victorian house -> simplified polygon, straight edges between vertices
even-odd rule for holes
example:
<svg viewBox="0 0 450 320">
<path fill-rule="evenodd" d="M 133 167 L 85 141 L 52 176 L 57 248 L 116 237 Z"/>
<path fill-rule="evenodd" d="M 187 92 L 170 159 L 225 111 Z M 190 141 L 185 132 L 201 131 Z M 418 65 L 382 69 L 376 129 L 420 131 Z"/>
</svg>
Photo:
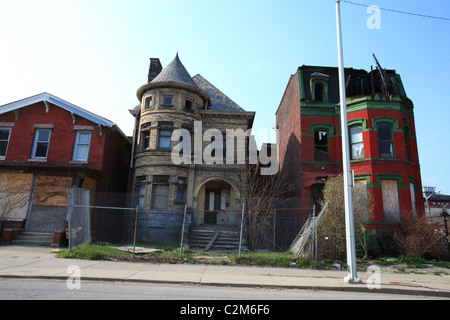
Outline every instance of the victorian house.
<svg viewBox="0 0 450 320">
<path fill-rule="evenodd" d="M 374 209 L 373 215 L 366 227 L 371 230 L 373 250 L 387 252 L 388 244 L 382 241 L 394 225 L 410 221 L 423 212 L 422 187 L 415 128 L 413 103 L 407 96 L 399 74 L 392 70 L 378 69 L 369 71 L 347 68 L 345 72 L 347 100 L 348 126 L 350 143 L 351 168 L 354 174 L 354 182 L 362 184 L 373 195 Z M 318 204 L 322 196 L 322 189 L 328 177 L 342 174 L 342 151 L 340 117 L 338 69 L 333 67 L 311 66 L 302 65 L 290 78 L 276 114 L 276 122 L 280 137 L 279 152 L 281 172 L 295 178 L 297 184 L 297 196 L 313 198 Z"/>
<path fill-rule="evenodd" d="M 241 129 L 245 132 L 252 127 L 255 113 L 246 111 L 234 102 L 207 80 L 199 74 L 192 78 L 177 55 L 174 60 L 163 69 L 159 59 L 150 59 L 148 82 L 140 87 L 136 93 L 140 104 L 129 112 L 135 117 L 135 125 L 133 141 L 132 174 L 131 190 L 139 196 L 139 208 L 144 211 L 160 212 L 168 215 L 172 212 L 182 212 L 186 207 L 192 214 L 192 224 L 196 226 L 212 226 L 216 228 L 239 224 L 241 203 L 244 193 L 242 174 L 247 168 L 247 164 L 224 160 L 227 153 L 225 141 L 227 129 Z M 238 150 L 233 151 L 236 160 Z"/>
</svg>

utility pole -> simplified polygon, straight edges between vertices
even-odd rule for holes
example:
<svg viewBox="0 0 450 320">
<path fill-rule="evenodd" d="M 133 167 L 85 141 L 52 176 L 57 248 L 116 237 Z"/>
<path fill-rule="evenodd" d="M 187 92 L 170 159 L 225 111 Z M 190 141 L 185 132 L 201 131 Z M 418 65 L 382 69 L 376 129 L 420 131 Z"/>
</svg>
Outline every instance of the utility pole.
<svg viewBox="0 0 450 320">
<path fill-rule="evenodd" d="M 357 276 L 357 274 L 355 240 L 354 230 L 353 213 L 352 190 L 353 179 L 350 167 L 349 144 L 349 135 L 347 119 L 346 92 L 344 67 L 343 56 L 342 36 L 340 14 L 340 0 L 336 0 L 337 31 L 338 45 L 339 73 L 340 101 L 341 130 L 343 161 L 343 171 L 344 189 L 345 209 L 346 239 L 348 274 L 344 279 L 345 282 L 350 283 L 360 283 L 361 281 Z"/>
</svg>

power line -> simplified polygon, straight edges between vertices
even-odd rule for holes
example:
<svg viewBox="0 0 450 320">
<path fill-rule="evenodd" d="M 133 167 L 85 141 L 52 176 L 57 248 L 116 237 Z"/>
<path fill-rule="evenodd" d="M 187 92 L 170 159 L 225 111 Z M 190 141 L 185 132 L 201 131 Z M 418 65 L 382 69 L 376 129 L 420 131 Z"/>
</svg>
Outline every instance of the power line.
<svg viewBox="0 0 450 320">
<path fill-rule="evenodd" d="M 450 21 L 450 18 L 439 17 L 435 16 L 419 14 L 415 13 L 407 12 L 398 10 L 383 8 L 380 7 L 379 9 L 382 10 L 397 13 L 416 16 L 427 18 L 429 18 L 443 20 Z M 341 2 L 359 6 L 368 7 L 368 5 L 357 3 L 350 1 L 345 0 L 341 0 Z"/>
</svg>

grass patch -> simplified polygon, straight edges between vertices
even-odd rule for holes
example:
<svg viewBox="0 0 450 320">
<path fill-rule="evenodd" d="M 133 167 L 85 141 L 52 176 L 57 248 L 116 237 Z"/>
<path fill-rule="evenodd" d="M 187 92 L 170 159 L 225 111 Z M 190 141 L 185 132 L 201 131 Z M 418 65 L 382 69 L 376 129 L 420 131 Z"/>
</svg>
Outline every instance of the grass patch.
<svg viewBox="0 0 450 320">
<path fill-rule="evenodd" d="M 184 246 L 181 258 L 180 257 L 180 248 L 174 248 L 169 245 L 166 250 L 160 248 L 160 251 L 142 254 L 136 254 L 134 260 L 132 253 L 123 251 L 110 246 L 102 245 L 84 244 L 73 248 L 71 252 L 67 249 L 61 250 L 57 253 L 57 257 L 62 258 L 82 259 L 91 260 L 114 260 L 163 263 L 180 263 L 201 264 L 224 265 L 241 265 L 304 268 L 319 268 L 319 263 L 303 257 L 297 257 L 291 252 L 251 252 L 243 254 L 239 257 L 238 253 L 196 252 Z"/>
<path fill-rule="evenodd" d="M 120 250 L 111 245 L 103 245 L 85 244 L 72 248 L 71 252 L 67 249 L 60 250 L 55 254 L 60 258 L 66 258 L 92 260 L 103 260 L 126 261 L 158 263 L 182 263 L 195 264 L 228 265 L 265 266 L 291 268 L 326 269 L 333 269 L 332 261 L 323 260 L 318 262 L 304 257 L 296 257 L 291 251 L 283 252 L 248 252 L 242 253 L 240 257 L 237 252 L 229 253 L 207 252 L 199 252 L 191 250 L 187 246 L 183 247 L 183 251 L 180 258 L 180 248 L 173 243 L 166 243 L 155 252 L 140 254 L 136 254 L 134 258 L 132 253 Z M 426 268 L 430 266 L 445 268 L 450 269 L 450 262 L 446 261 L 431 261 L 420 258 L 413 258 L 401 256 L 397 258 L 379 258 L 375 260 L 366 261 L 366 263 L 358 265 L 358 268 L 364 271 L 364 267 L 368 264 L 377 264 L 385 266 L 397 266 L 397 272 L 404 273 L 419 272 L 408 270 L 408 268 Z M 155 245 L 153 245 L 146 248 L 155 248 Z M 445 271 L 439 274 L 446 274 Z"/>
<path fill-rule="evenodd" d="M 240 257 L 236 254 L 232 255 L 231 259 L 235 264 L 244 265 L 251 265 L 263 266 L 284 267 L 307 268 L 318 268 L 319 264 L 316 262 L 303 257 L 296 257 L 293 253 L 288 251 L 289 252 L 252 252 L 246 253 Z"/>
<path fill-rule="evenodd" d="M 95 245 L 88 244 L 84 244 L 79 246 L 73 247 L 71 252 L 68 248 L 57 252 L 57 257 L 62 258 L 82 259 L 89 260 L 106 260 L 115 259 L 119 260 L 129 258 L 133 254 L 126 252 L 107 246 Z"/>
</svg>

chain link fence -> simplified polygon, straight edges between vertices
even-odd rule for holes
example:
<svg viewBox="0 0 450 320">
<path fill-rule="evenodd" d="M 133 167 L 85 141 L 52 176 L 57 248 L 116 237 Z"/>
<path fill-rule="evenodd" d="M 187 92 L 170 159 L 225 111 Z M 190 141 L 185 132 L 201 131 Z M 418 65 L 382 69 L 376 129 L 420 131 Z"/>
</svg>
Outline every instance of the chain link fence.
<svg viewBox="0 0 450 320">
<path fill-rule="evenodd" d="M 107 244 L 121 246 L 136 246 L 160 249 L 182 248 L 187 245 L 191 250 L 225 252 L 246 250 L 283 251 L 288 250 L 304 224 L 313 212 L 313 202 L 309 199 L 291 198 L 287 199 L 277 198 L 278 199 L 261 198 L 236 201 L 235 209 L 222 209 L 208 206 L 210 199 L 201 199 L 194 203 L 195 210 L 180 201 L 175 208 L 157 208 L 165 206 L 156 205 L 151 209 L 143 208 L 143 203 L 138 194 L 89 193 L 86 189 L 69 188 L 69 241 L 71 247 L 89 241 L 96 244 Z"/>
</svg>

